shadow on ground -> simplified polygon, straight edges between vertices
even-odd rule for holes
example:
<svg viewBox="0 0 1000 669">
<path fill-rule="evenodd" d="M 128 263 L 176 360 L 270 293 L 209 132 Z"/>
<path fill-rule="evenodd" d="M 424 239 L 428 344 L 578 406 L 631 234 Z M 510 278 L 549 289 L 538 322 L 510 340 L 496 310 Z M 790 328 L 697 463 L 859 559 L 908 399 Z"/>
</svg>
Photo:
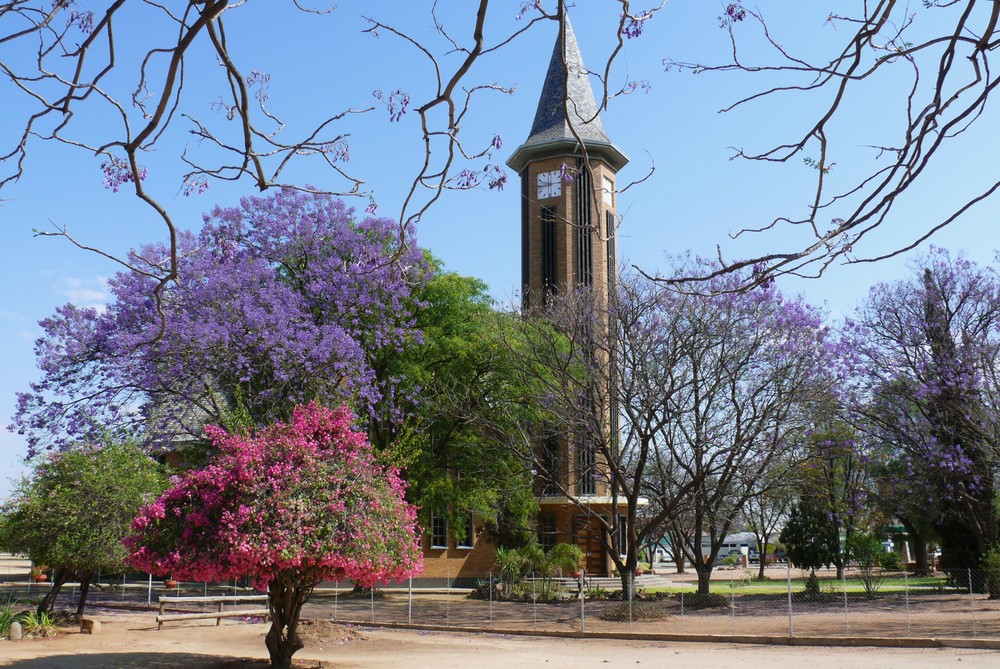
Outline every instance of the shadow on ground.
<svg viewBox="0 0 1000 669">
<path fill-rule="evenodd" d="M 225 657 L 184 653 L 144 653 L 108 653 L 53 655 L 43 658 L 15 661 L 8 663 L 0 663 L 5 667 L 20 669 L 179 669 L 185 668 L 198 669 L 266 669 L 270 665 L 266 660 L 258 659 Z"/>
</svg>

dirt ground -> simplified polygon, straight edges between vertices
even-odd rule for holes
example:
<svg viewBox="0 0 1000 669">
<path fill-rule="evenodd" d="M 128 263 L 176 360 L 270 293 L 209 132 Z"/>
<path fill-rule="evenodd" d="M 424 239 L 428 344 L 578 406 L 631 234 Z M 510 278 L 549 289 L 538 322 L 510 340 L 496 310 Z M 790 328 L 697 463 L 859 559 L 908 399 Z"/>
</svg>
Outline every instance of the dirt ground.
<svg viewBox="0 0 1000 669">
<path fill-rule="evenodd" d="M 969 669 L 1000 666 L 1000 651 L 950 648 L 924 649 L 789 647 L 696 643 L 536 638 L 499 635 L 347 628 L 329 623 L 318 623 L 305 629 L 306 648 L 295 655 L 297 667 L 378 669 L 402 666 L 467 669 L 563 668 L 588 669 L 642 665 L 649 667 L 683 667 L 687 669 L 716 669 L 721 666 L 888 669 L 928 669 L 953 666 Z M 264 669 L 267 665 L 264 643 L 265 625 L 228 620 L 218 627 L 211 622 L 174 623 L 157 632 L 153 613 L 101 613 L 102 629 L 97 635 L 82 635 L 74 629 L 62 629 L 56 638 L 0 642 L 0 666 L 21 669 Z"/>
</svg>

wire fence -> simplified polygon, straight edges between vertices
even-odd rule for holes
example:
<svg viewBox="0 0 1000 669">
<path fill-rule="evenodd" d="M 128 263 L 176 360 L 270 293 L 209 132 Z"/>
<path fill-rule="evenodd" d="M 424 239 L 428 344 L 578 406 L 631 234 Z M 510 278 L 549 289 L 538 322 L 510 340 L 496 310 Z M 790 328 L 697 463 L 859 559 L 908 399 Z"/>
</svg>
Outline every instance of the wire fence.
<svg viewBox="0 0 1000 669">
<path fill-rule="evenodd" d="M 454 588 L 449 577 L 443 587 L 422 587 L 420 578 L 373 589 L 356 588 L 349 582 L 320 584 L 304 609 L 304 617 L 367 625 L 416 625 L 509 632 L 594 632 L 734 637 L 807 637 L 1000 639 L 1000 599 L 990 599 L 988 573 L 965 569 L 918 579 L 903 571 L 863 575 L 849 570 L 839 579 L 831 574 L 815 581 L 809 593 L 805 573 L 788 567 L 784 578 L 756 581 L 743 569 L 715 575 L 708 594 L 699 594 L 694 583 L 673 581 L 670 576 L 636 576 L 634 598 L 621 599 L 619 579 L 529 577 L 512 582 L 494 574 L 477 581 L 474 588 Z M 251 592 L 245 583 L 168 583 L 145 574 L 101 575 L 90 589 L 87 607 L 116 606 L 154 610 L 161 595 L 236 595 Z M 0 595 L 27 602 L 40 600 L 52 583 L 33 583 L 23 560 L 0 557 Z M 67 583 L 60 597 L 59 608 L 75 608 L 79 584 Z"/>
</svg>

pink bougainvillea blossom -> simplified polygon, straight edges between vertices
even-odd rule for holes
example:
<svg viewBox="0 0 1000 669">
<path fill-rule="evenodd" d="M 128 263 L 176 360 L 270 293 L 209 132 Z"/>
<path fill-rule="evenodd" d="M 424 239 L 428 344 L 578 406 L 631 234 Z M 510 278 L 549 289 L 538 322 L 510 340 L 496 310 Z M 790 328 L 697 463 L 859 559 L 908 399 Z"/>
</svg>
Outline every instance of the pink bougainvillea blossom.
<svg viewBox="0 0 1000 669">
<path fill-rule="evenodd" d="M 296 632 L 299 611 L 320 581 L 346 578 L 364 586 L 400 581 L 422 570 L 415 508 L 404 501 L 404 483 L 396 469 L 379 464 L 365 434 L 351 429 L 351 413 L 344 405 L 335 411 L 311 404 L 295 407 L 289 423 L 278 423 L 248 437 L 211 427 L 205 431 L 218 453 L 205 468 L 184 472 L 169 491 L 141 510 L 132 527 L 134 533 L 125 539 L 131 566 L 154 574 L 201 581 L 218 581 L 249 576 L 255 588 L 269 593 L 272 626 L 266 641 L 275 667 L 301 647 Z"/>
</svg>

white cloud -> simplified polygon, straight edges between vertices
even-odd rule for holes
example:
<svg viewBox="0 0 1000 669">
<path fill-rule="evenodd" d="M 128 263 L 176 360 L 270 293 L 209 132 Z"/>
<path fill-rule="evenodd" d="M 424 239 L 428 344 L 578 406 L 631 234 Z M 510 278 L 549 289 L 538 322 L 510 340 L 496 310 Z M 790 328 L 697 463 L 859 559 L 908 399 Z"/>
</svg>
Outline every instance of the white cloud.
<svg viewBox="0 0 1000 669">
<path fill-rule="evenodd" d="M 92 307 L 102 311 L 106 308 L 109 297 L 107 286 L 107 278 L 103 276 L 96 276 L 88 279 L 66 278 L 60 290 L 68 299 L 71 303 L 79 307 Z"/>
<path fill-rule="evenodd" d="M 23 323 L 28 322 L 28 319 L 22 315 L 17 313 L 8 311 L 0 310 L 0 319 Z"/>
</svg>

